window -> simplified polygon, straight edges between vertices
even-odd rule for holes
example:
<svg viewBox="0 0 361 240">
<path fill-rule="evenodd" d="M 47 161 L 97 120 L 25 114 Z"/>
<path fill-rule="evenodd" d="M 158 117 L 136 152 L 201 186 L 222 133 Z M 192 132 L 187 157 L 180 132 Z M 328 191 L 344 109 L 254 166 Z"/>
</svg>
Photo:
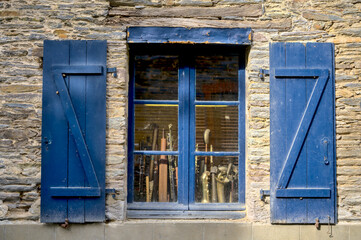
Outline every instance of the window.
<svg viewBox="0 0 361 240">
<path fill-rule="evenodd" d="M 238 46 L 187 45 L 173 44 L 131 44 L 130 64 L 131 76 L 129 94 L 129 151 L 128 174 L 128 209 L 167 210 L 244 210 L 245 191 L 244 170 L 245 127 L 244 123 L 245 105 L 245 47 Z"/>
</svg>

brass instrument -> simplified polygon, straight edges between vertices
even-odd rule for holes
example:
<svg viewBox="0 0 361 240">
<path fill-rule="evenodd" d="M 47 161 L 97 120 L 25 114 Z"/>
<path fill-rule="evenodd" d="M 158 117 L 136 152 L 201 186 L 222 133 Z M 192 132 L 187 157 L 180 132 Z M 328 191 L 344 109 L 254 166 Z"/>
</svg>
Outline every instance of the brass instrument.
<svg viewBox="0 0 361 240">
<path fill-rule="evenodd" d="M 202 198 L 201 203 L 209 203 L 209 196 L 208 183 L 208 179 L 209 173 L 208 171 L 204 171 L 201 176 L 202 190 Z"/>
<path fill-rule="evenodd" d="M 230 181 L 227 177 L 226 172 L 227 174 L 227 167 L 221 166 L 218 168 L 219 172 L 216 179 L 217 183 L 217 188 L 218 202 L 220 203 L 224 203 L 225 201 L 225 194 L 224 189 L 226 184 L 230 182 Z"/>
<path fill-rule="evenodd" d="M 211 195 L 212 203 L 216 203 L 217 201 L 217 197 L 216 182 L 216 178 L 217 168 L 218 167 L 214 166 L 213 160 L 213 156 L 210 156 L 210 161 L 211 167 L 210 171 L 212 184 L 211 188 L 212 190 Z M 213 146 L 211 144 L 210 146 L 210 152 L 214 151 L 213 150 Z"/>
<path fill-rule="evenodd" d="M 201 168 L 200 171 L 201 175 L 202 193 L 202 198 L 201 202 L 204 203 L 209 203 L 209 192 L 208 177 L 210 174 L 207 170 L 207 156 L 205 156 L 204 165 L 204 169 Z M 208 150 L 208 147 L 210 135 L 210 129 L 206 129 L 204 133 L 205 152 L 209 151 Z M 213 161 L 213 158 L 212 159 Z"/>
<path fill-rule="evenodd" d="M 206 129 L 204 133 L 204 138 L 205 148 L 205 152 L 209 151 L 208 150 L 208 145 L 210 141 L 210 129 Z M 208 171 L 207 170 L 208 157 L 206 156 L 205 155 L 204 171 Z"/>
</svg>

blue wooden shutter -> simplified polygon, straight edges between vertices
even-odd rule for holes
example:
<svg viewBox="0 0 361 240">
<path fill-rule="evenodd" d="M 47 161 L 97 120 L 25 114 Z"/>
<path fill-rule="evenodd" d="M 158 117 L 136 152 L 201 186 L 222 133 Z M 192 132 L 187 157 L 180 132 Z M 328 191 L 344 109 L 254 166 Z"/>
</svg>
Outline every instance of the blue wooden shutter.
<svg viewBox="0 0 361 240">
<path fill-rule="evenodd" d="M 66 218 L 71 222 L 81 223 L 86 222 L 101 222 L 105 220 L 105 139 L 106 117 L 106 57 L 107 45 L 106 41 L 44 41 L 43 88 L 42 135 L 42 169 L 41 192 L 41 222 L 64 222 Z"/>
<path fill-rule="evenodd" d="M 334 48 L 332 43 L 271 43 L 270 48 L 270 107 L 271 155 L 271 223 L 315 223 L 317 218 L 322 223 L 336 223 L 335 161 L 334 78 Z"/>
</svg>

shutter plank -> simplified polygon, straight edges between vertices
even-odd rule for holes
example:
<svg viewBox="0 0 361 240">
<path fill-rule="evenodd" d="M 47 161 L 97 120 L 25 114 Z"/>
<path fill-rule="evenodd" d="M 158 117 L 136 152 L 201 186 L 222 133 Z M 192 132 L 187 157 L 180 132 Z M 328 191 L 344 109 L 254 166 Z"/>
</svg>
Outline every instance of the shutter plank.
<svg viewBox="0 0 361 240">
<path fill-rule="evenodd" d="M 306 91 L 306 81 L 295 78 L 284 79 L 286 86 L 286 110 L 285 114 L 287 119 L 285 127 L 286 127 L 286 150 L 290 149 L 294 137 L 296 133 L 307 104 Z M 306 51 L 305 46 L 300 43 L 286 43 L 286 68 L 301 69 L 305 69 Z M 297 163 L 293 171 L 291 180 L 288 185 L 289 188 L 298 188 L 307 186 L 306 150 L 307 146 L 304 145 L 303 149 L 297 159 Z M 307 200 L 298 198 L 286 199 L 287 212 L 291 211 L 295 214 L 287 214 L 287 221 L 296 222 L 305 222 L 305 217 L 303 213 L 306 211 Z"/>
<path fill-rule="evenodd" d="M 309 187 L 316 188 L 329 187 L 331 190 L 331 198 L 325 198 L 309 200 L 308 207 L 308 222 L 314 222 L 316 218 L 319 218 L 321 223 L 328 223 L 328 216 L 332 217 L 330 222 L 335 223 L 335 201 L 334 168 L 335 165 L 333 152 L 334 140 L 334 98 L 333 94 L 334 90 L 333 71 L 333 45 L 329 43 L 320 44 L 314 43 L 308 43 L 306 47 L 307 49 L 307 55 L 306 62 L 308 67 L 317 68 L 324 68 L 329 69 L 330 73 L 329 77 L 316 113 L 308 134 L 308 154 L 313 157 L 314 161 L 308 165 L 308 179 Z M 323 138 L 327 138 L 329 142 L 328 147 L 328 153 L 329 165 L 325 165 L 323 158 L 324 157 L 322 141 Z"/>
<path fill-rule="evenodd" d="M 85 136 L 85 103 L 86 105 L 85 97 L 86 75 L 68 75 L 68 88 L 73 105 L 83 136 Z M 83 168 L 71 130 L 69 128 L 69 174 L 68 187 L 84 187 L 85 176 Z M 86 41 L 70 41 L 70 65 L 75 65 L 79 66 L 86 65 Z M 70 222 L 84 223 L 84 199 L 80 198 L 70 198 L 68 201 L 68 218 Z"/>
<path fill-rule="evenodd" d="M 85 199 L 85 222 L 101 222 L 105 220 L 105 158 L 106 108 L 106 72 L 101 75 L 88 76 L 86 87 L 86 101 L 87 105 L 86 110 L 86 142 L 87 142 L 90 154 L 94 160 L 93 164 L 94 166 L 101 190 L 101 196 L 98 198 L 89 198 Z M 87 41 L 87 65 L 102 65 L 105 72 L 106 67 L 106 61 L 107 45 L 106 41 Z"/>
<path fill-rule="evenodd" d="M 41 222 L 64 222 L 67 217 L 67 199 L 56 199 L 50 196 L 50 187 L 67 187 L 68 181 L 67 177 L 68 161 L 68 123 L 59 97 L 56 93 L 57 89 L 54 83 L 52 69 L 52 65 L 69 65 L 69 41 L 44 41 L 44 53 L 43 76 L 43 98 L 42 129 L 42 169 L 41 192 Z M 49 144 L 44 143 L 49 140 Z"/>
<path fill-rule="evenodd" d="M 276 222 L 281 221 L 286 218 L 286 199 L 277 199 L 275 198 L 277 186 L 277 182 L 283 165 L 283 159 L 285 159 L 287 155 L 286 142 L 286 132 L 284 126 L 286 126 L 286 115 L 282 113 L 286 112 L 286 86 L 285 82 L 274 78 L 274 73 L 270 75 L 270 113 L 271 117 L 270 122 L 271 131 L 270 140 L 271 146 L 270 157 L 272 160 L 270 163 L 270 175 L 271 181 L 270 185 L 271 201 L 271 205 L 273 209 L 271 212 L 271 218 L 272 222 Z M 284 44 L 270 44 L 270 69 L 283 68 L 285 67 L 285 59 L 286 49 Z"/>
</svg>

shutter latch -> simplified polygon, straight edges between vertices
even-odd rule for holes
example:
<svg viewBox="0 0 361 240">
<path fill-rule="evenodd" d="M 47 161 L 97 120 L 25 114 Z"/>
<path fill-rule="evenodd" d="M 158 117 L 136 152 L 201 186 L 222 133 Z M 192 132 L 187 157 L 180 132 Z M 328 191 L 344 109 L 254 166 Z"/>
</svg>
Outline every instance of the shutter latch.
<svg viewBox="0 0 361 240">
<path fill-rule="evenodd" d="M 260 69 L 259 72 L 259 76 L 262 81 L 266 80 L 265 79 L 265 76 L 269 76 L 269 70 L 264 69 Z"/>
<path fill-rule="evenodd" d="M 117 68 L 107 68 L 107 73 L 113 73 L 113 75 L 116 79 L 117 75 Z"/>
<path fill-rule="evenodd" d="M 261 189 L 260 192 L 260 197 L 261 201 L 265 201 L 265 197 L 268 196 L 270 196 L 270 190 L 265 190 Z"/>
</svg>

